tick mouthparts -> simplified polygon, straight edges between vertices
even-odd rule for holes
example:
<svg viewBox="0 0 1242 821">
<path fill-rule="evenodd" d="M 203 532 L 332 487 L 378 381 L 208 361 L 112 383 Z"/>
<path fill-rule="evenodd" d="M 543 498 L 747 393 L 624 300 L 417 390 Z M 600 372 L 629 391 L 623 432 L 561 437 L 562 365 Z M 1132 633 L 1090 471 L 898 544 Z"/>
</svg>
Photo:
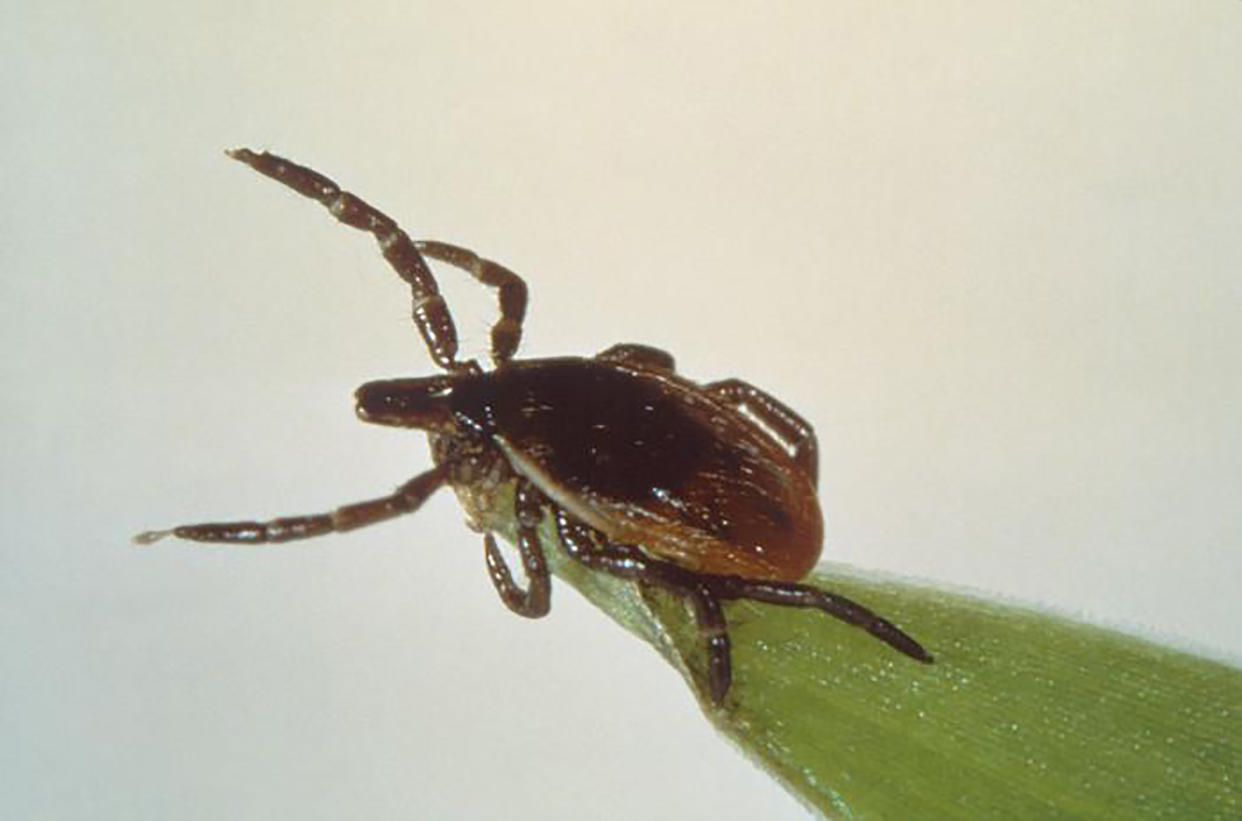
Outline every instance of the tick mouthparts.
<svg viewBox="0 0 1242 821">
<path fill-rule="evenodd" d="M 439 429 L 451 425 L 451 414 L 447 401 L 451 388 L 452 377 L 430 377 L 373 381 L 362 385 L 355 393 L 355 412 L 362 421 L 389 426 L 425 429 Z"/>
</svg>

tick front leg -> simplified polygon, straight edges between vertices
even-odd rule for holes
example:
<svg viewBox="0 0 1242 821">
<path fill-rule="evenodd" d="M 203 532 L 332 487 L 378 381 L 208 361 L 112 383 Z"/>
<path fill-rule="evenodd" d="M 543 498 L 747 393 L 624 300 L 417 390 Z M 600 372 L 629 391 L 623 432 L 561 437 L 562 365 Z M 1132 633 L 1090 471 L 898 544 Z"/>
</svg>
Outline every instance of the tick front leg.
<svg viewBox="0 0 1242 821">
<path fill-rule="evenodd" d="M 793 452 L 795 460 L 816 486 L 818 475 L 818 450 L 817 439 L 811 424 L 785 404 L 761 389 L 739 379 L 728 379 L 709 384 L 705 387 L 710 394 L 735 407 L 743 409 L 752 414 L 777 434 Z"/>
<path fill-rule="evenodd" d="M 426 240 L 414 242 L 416 249 L 426 256 L 454 266 L 468 273 L 481 283 L 497 289 L 500 316 L 491 328 L 491 354 L 494 364 L 499 367 L 511 359 L 519 346 L 528 299 L 527 287 L 523 279 L 514 272 L 495 262 L 481 257 L 469 249 L 439 241 Z"/>
<path fill-rule="evenodd" d="M 530 619 L 545 616 L 550 608 L 550 580 L 545 557 L 539 541 L 538 527 L 541 521 L 543 499 L 531 484 L 524 481 L 519 484 L 515 501 L 515 512 L 518 522 L 517 546 L 528 581 L 527 589 L 523 590 L 517 586 L 492 534 L 484 535 L 485 557 L 490 577 L 503 602 L 514 612 Z"/>
<path fill-rule="evenodd" d="M 405 232 L 392 219 L 350 192 L 344 191 L 331 179 L 311 169 L 267 152 L 257 153 L 244 147 L 226 152 L 229 156 L 326 207 L 339 222 L 374 235 L 383 255 L 397 275 L 410 285 L 413 299 L 413 319 L 434 361 L 444 369 L 453 372 L 471 369 L 471 363 L 459 363 L 456 359 L 458 343 L 455 325 L 433 275 L 422 256 Z"/>
<path fill-rule="evenodd" d="M 352 530 L 416 511 L 431 494 L 446 482 L 448 465 L 440 465 L 412 479 L 387 496 L 343 506 L 329 513 L 279 518 L 263 522 L 246 521 L 182 525 L 169 529 L 143 532 L 133 537 L 136 544 L 150 544 L 168 536 L 193 541 L 249 544 L 272 543 L 311 538 L 329 533 Z"/>
</svg>

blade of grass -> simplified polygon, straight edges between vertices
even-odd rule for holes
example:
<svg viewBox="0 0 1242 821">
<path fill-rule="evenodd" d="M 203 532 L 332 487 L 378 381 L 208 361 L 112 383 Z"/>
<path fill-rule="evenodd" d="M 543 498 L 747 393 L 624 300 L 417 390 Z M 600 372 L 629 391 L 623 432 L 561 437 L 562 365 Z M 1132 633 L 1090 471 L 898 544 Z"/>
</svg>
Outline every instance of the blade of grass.
<svg viewBox="0 0 1242 821">
<path fill-rule="evenodd" d="M 704 676 L 703 643 L 685 606 L 667 595 L 582 569 L 556 548 L 547 551 L 554 571 L 627 629 L 651 643 L 688 680 L 711 723 L 808 805 L 832 817 L 1183 817 L 1242 818 L 1242 670 L 1133 637 L 1040 612 L 907 583 L 866 578 L 842 568 L 808 581 L 855 599 L 905 627 L 937 656 L 933 666 L 912 662 L 863 633 L 818 613 L 747 602 L 725 604 L 733 645 L 734 684 L 723 707 L 710 706 Z"/>
</svg>

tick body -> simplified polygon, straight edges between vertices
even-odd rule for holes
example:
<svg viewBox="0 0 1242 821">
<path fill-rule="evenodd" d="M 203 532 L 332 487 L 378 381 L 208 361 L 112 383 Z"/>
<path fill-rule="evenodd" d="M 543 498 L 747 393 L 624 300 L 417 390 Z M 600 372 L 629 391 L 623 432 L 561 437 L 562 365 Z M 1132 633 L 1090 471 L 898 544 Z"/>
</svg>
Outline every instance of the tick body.
<svg viewBox="0 0 1242 821">
<path fill-rule="evenodd" d="M 239 149 L 229 155 L 327 207 L 339 221 L 373 234 L 390 265 L 412 288 L 414 322 L 441 375 L 366 383 L 355 394 L 357 415 L 365 422 L 426 431 L 435 465 L 388 495 L 321 514 L 274 519 L 186 525 L 136 536 L 144 544 L 169 535 L 196 541 L 247 543 L 279 542 L 353 529 L 415 511 L 438 488 L 451 485 L 484 538 L 485 565 L 502 601 L 518 614 L 534 618 L 549 612 L 550 580 L 538 528 L 550 519 L 568 556 L 595 570 L 668 590 L 687 601 L 705 638 L 709 697 L 714 704 L 723 703 L 732 681 L 728 629 L 721 601 L 751 599 L 775 605 L 813 608 L 865 630 L 913 659 L 930 663 L 931 655 L 888 620 L 845 598 L 801 583 L 820 557 L 823 520 L 817 500 L 817 448 L 813 428 L 790 408 L 761 390 L 737 379 L 701 385 L 677 375 L 671 355 L 644 345 L 618 344 L 593 357 L 515 360 L 527 301 L 526 285 L 516 274 L 463 248 L 438 241 L 412 241 L 394 221 L 318 173 L 271 154 Z M 455 325 L 424 257 L 457 266 L 498 292 L 500 314 L 491 332 L 492 370 L 458 359 Z M 516 541 L 527 582 L 518 586 L 492 536 L 498 498 L 516 519 Z"/>
</svg>

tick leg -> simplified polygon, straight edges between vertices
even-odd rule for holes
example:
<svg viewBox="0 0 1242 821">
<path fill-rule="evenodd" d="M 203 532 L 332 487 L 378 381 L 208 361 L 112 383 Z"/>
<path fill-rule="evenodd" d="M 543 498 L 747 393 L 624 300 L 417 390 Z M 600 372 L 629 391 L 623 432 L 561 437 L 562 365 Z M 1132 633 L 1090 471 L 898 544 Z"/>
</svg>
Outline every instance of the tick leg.
<svg viewBox="0 0 1242 821">
<path fill-rule="evenodd" d="M 711 700 L 713 704 L 721 704 L 731 684 L 731 649 L 726 620 L 718 599 L 707 585 L 698 584 L 689 596 L 695 611 L 697 623 L 707 642 L 708 678 Z"/>
<path fill-rule="evenodd" d="M 470 274 L 481 283 L 497 289 L 500 315 L 491 328 L 491 354 L 494 364 L 498 367 L 511 359 L 519 346 L 528 299 L 527 287 L 522 278 L 512 271 L 493 261 L 482 258 L 468 249 L 443 242 L 427 240 L 414 242 L 415 248 L 424 255 L 454 266 Z"/>
<path fill-rule="evenodd" d="M 696 622 L 707 644 L 707 674 L 710 699 L 715 706 L 721 704 L 731 684 L 731 654 L 727 623 L 714 590 L 704 581 L 712 577 L 700 576 L 673 564 L 648 557 L 635 547 L 617 544 L 596 544 L 585 527 L 572 521 L 564 510 L 556 509 L 556 522 L 559 536 L 569 555 L 586 566 L 623 578 L 660 586 L 690 601 L 694 611 Z"/>
<path fill-rule="evenodd" d="M 795 460 L 816 486 L 818 470 L 818 446 L 813 427 L 797 413 L 785 404 L 761 389 L 739 379 L 727 379 L 706 385 L 706 390 L 718 399 L 752 414 L 776 433 L 793 452 Z"/>
<path fill-rule="evenodd" d="M 253 544 L 282 542 L 310 538 L 333 532 L 341 532 L 363 527 L 417 510 L 432 493 L 446 482 L 447 465 L 441 465 L 415 477 L 387 496 L 343 506 L 330 513 L 278 518 L 264 522 L 247 521 L 183 525 L 165 530 L 143 532 L 133 538 L 138 544 L 149 544 L 168 536 L 194 541 Z"/>
<path fill-rule="evenodd" d="M 470 370 L 472 364 L 456 362 L 458 342 L 452 317 L 427 264 L 407 234 L 392 219 L 351 193 L 344 191 L 332 180 L 308 168 L 267 152 L 256 153 L 244 147 L 226 152 L 231 157 L 303 195 L 324 205 L 339 222 L 373 234 L 385 258 L 398 276 L 410 285 L 413 298 L 413 319 L 434 361 L 446 371 Z"/>
<path fill-rule="evenodd" d="M 650 346 L 633 343 L 620 343 L 610 347 L 596 355 L 596 359 L 600 360 L 617 362 L 648 370 L 671 372 L 675 371 L 675 362 L 673 356 L 664 350 Z"/>
<path fill-rule="evenodd" d="M 922 662 L 931 663 L 934 659 L 920 644 L 889 621 L 863 606 L 845 597 L 807 585 L 793 583 L 755 580 L 734 576 L 703 576 L 703 580 L 717 598 L 725 600 L 748 599 L 777 605 L 817 609 L 844 622 L 861 628 L 905 655 Z"/>
<path fill-rule="evenodd" d="M 860 627 L 905 655 L 927 664 L 934 659 L 918 642 L 886 619 L 846 597 L 803 584 L 754 580 L 740 577 L 697 574 L 673 564 L 648 557 L 635 547 L 611 544 L 601 546 L 591 539 L 585 527 L 572 521 L 563 510 L 556 510 L 558 535 L 570 556 L 586 565 L 620 577 L 659 585 L 691 599 L 698 625 L 708 640 L 708 666 L 709 686 L 713 703 L 720 704 L 731 683 L 730 647 L 726 624 L 719 601 L 748 599 L 775 605 L 817 609 L 848 624 Z"/>
<path fill-rule="evenodd" d="M 518 549 L 528 581 L 528 588 L 524 591 L 516 585 L 492 534 L 488 533 L 484 536 L 485 556 L 490 576 L 503 602 L 515 613 L 530 618 L 543 617 L 550 609 L 550 580 L 545 558 L 538 538 L 538 529 L 542 516 L 542 498 L 530 483 L 524 481 L 519 484 L 515 501 L 515 512 L 518 522 Z"/>
</svg>

